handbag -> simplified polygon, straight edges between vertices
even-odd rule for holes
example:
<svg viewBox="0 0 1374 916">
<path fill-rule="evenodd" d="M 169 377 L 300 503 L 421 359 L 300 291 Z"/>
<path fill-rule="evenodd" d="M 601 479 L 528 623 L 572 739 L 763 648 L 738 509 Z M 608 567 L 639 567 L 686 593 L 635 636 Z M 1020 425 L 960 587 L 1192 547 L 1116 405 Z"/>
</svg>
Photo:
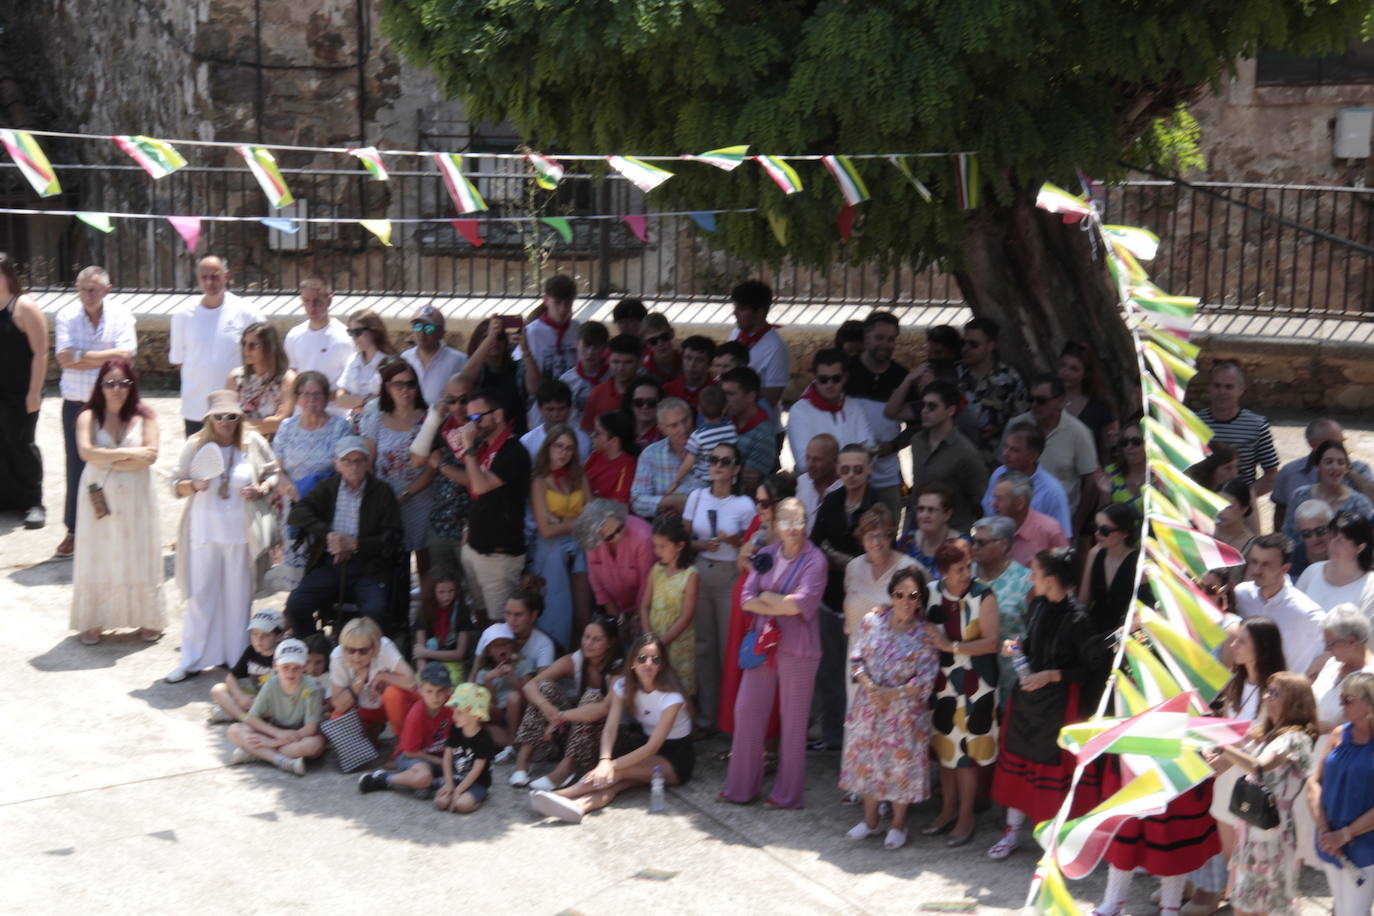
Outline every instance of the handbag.
<svg viewBox="0 0 1374 916">
<path fill-rule="evenodd" d="M 741 670 L 750 670 L 759 666 L 770 659 L 780 640 L 781 631 L 776 622 L 770 618 L 749 630 L 742 639 L 738 654 L 738 663 Z M 787 594 L 805 560 L 805 556 L 799 556 L 788 573 L 786 580 L 778 590 L 780 594 Z"/>
<path fill-rule="evenodd" d="M 1277 827 L 1281 821 L 1276 801 L 1271 791 L 1262 784 L 1262 767 L 1257 767 L 1254 778 L 1244 777 L 1236 781 L 1230 801 L 1229 811 L 1248 824 L 1254 827 L 1267 830 Z"/>
<path fill-rule="evenodd" d="M 319 727 L 328 742 L 335 750 L 340 771 L 345 774 L 353 772 L 377 758 L 379 751 L 367 736 L 356 706 L 340 716 L 322 721 Z"/>
</svg>

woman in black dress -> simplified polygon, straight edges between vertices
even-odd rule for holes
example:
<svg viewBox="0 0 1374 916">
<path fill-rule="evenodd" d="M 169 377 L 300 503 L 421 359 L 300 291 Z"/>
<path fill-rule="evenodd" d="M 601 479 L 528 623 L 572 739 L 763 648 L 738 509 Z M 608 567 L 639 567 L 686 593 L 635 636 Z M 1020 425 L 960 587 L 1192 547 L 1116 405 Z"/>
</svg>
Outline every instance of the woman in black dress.
<svg viewBox="0 0 1374 916">
<path fill-rule="evenodd" d="M 1136 587 L 1136 571 L 1139 555 L 1138 545 L 1141 531 L 1141 517 L 1135 509 L 1124 503 L 1112 503 L 1096 513 L 1094 530 L 1095 545 L 1089 553 L 1084 567 L 1086 575 L 1078 590 L 1079 601 L 1087 608 L 1095 633 L 1106 633 L 1118 629 L 1123 623 Z"/>
</svg>

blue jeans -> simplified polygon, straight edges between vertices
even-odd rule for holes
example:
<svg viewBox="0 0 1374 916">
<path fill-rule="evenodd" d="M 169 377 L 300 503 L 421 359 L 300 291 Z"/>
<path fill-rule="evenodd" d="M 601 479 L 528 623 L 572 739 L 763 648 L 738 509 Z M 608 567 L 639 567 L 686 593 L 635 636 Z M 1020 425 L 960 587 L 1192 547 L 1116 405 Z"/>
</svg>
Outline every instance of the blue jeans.
<svg viewBox="0 0 1374 916">
<path fill-rule="evenodd" d="M 318 630 L 316 616 L 327 620 L 331 617 L 334 604 L 340 600 L 340 570 L 329 556 L 320 565 L 307 572 L 288 598 L 286 604 L 286 615 L 296 637 L 301 638 Z M 375 620 L 380 624 L 384 622 L 387 614 L 386 583 L 380 578 L 362 574 L 362 563 L 355 558 L 347 563 L 342 601 L 356 603 L 360 613 Z"/>
<path fill-rule="evenodd" d="M 75 430 L 77 417 L 85 407 L 84 403 L 79 401 L 64 399 L 62 403 L 62 420 L 66 460 L 66 496 L 64 508 L 64 523 L 69 534 L 75 532 L 77 511 L 77 502 L 79 498 L 79 484 L 85 465 L 79 454 L 77 446 Z"/>
</svg>

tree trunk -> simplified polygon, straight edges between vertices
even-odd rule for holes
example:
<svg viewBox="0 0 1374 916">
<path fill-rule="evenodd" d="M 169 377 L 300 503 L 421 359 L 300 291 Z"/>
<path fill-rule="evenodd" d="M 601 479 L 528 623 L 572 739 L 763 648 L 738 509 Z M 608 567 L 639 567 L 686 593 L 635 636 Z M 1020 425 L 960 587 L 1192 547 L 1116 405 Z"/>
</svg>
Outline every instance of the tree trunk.
<svg viewBox="0 0 1374 916">
<path fill-rule="evenodd" d="M 1076 224 L 1064 224 L 1061 217 L 1035 207 L 1033 191 L 1027 191 L 1008 207 L 981 206 L 968 221 L 961 242 L 962 261 L 955 275 L 964 297 L 975 315 L 994 319 L 1000 326 L 999 350 L 1006 359 L 1030 372 L 1054 372 L 1062 346 L 1070 340 L 1087 343 L 1097 353 L 1105 383 L 1123 417 L 1139 406 L 1137 360 L 1100 242 Z"/>
</svg>

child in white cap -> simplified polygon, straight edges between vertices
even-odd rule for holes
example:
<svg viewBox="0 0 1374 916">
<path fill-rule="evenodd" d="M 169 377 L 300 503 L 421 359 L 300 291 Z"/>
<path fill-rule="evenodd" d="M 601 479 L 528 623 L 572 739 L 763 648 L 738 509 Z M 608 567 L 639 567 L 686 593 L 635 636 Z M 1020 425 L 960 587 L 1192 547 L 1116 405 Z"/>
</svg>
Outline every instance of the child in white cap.
<svg viewBox="0 0 1374 916">
<path fill-rule="evenodd" d="M 222 683 L 216 684 L 211 688 L 211 697 L 215 704 L 210 716 L 210 724 L 242 721 L 262 685 L 273 673 L 273 653 L 282 637 L 285 624 L 283 615 L 277 611 L 265 609 L 253 612 L 248 626 L 249 644 Z"/>
<path fill-rule="evenodd" d="M 233 764 L 242 764 L 258 759 L 301 777 L 306 773 L 306 760 L 318 757 L 325 751 L 325 741 L 319 730 L 323 705 L 323 692 L 318 683 L 304 673 L 309 651 L 303 642 L 294 638 L 284 640 L 275 647 L 274 673 L 259 690 L 243 721 L 229 726 L 228 737 L 236 746 L 230 759 Z"/>
</svg>

